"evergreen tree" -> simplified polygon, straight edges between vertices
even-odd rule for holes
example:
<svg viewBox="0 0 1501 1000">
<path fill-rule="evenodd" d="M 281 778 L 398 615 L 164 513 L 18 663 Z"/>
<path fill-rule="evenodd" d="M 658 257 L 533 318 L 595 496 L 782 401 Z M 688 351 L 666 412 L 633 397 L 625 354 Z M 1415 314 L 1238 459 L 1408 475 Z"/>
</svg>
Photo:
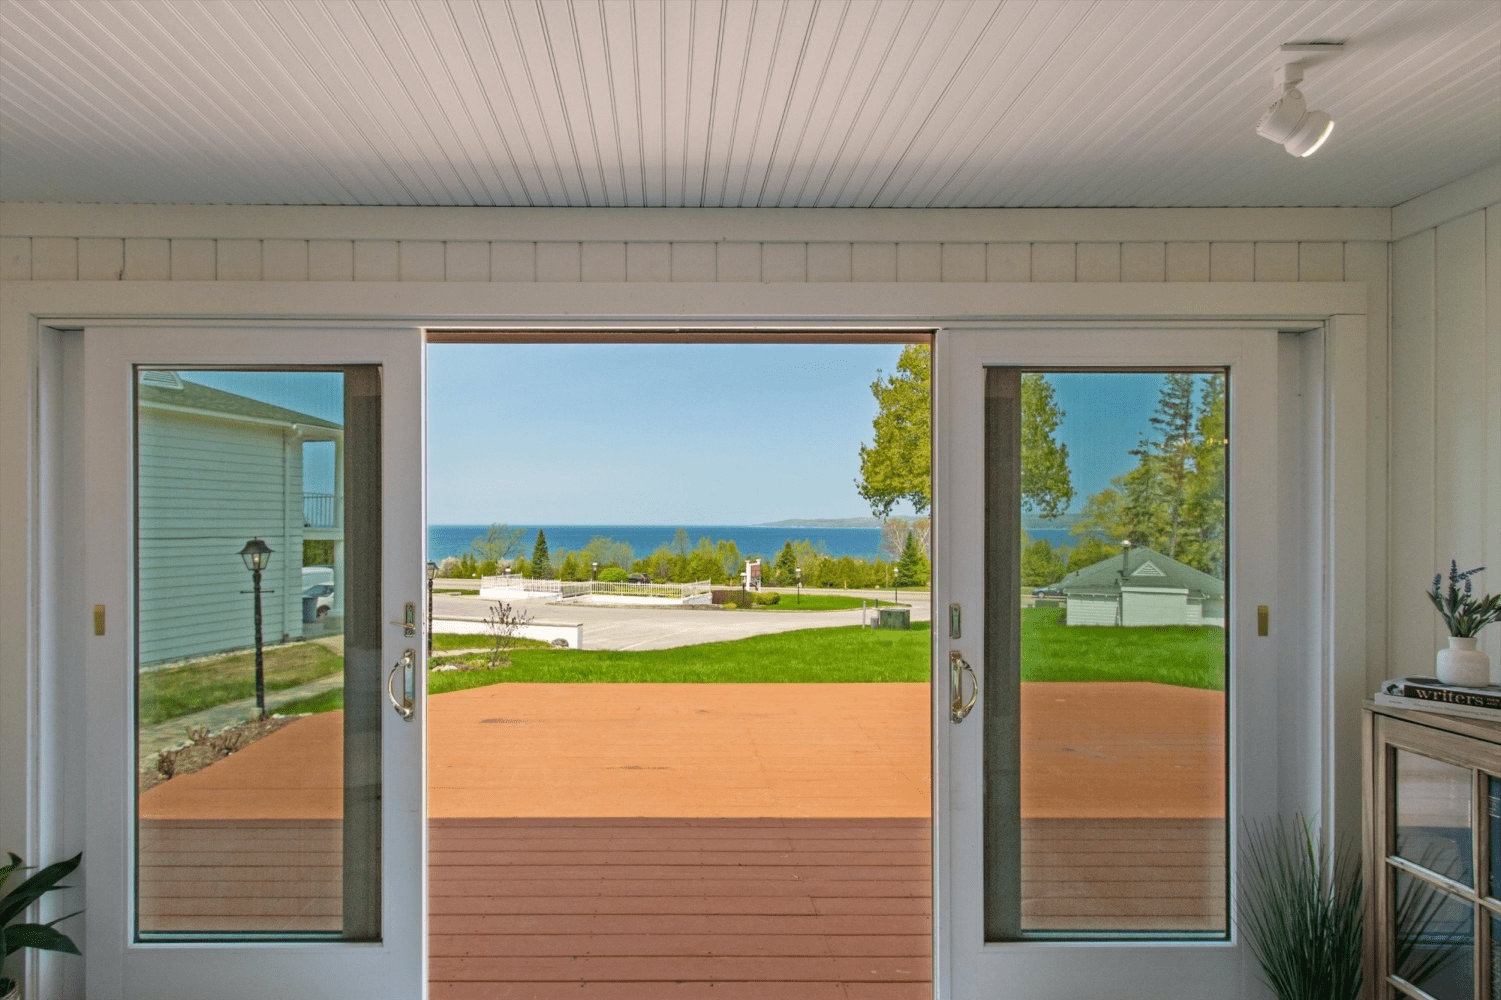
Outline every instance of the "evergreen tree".
<svg viewBox="0 0 1501 1000">
<path fill-rule="evenodd" d="M 552 571 L 549 558 L 549 551 L 544 531 L 539 528 L 534 545 L 531 561 L 532 577 L 539 579 L 551 579 Z"/>
<path fill-rule="evenodd" d="M 784 544 L 775 561 L 772 568 L 773 585 L 780 586 L 788 586 L 795 583 L 797 564 L 792 544 L 789 539 Z"/>
<path fill-rule="evenodd" d="M 900 586 L 917 586 L 928 582 L 929 564 L 922 551 L 920 543 L 915 533 L 908 533 L 901 556 L 896 567 L 896 583 Z"/>
<path fill-rule="evenodd" d="M 572 552 L 567 552 L 559 572 L 560 578 L 564 581 L 580 581 L 588 578 L 587 572 L 581 572 L 578 561 Z"/>
</svg>

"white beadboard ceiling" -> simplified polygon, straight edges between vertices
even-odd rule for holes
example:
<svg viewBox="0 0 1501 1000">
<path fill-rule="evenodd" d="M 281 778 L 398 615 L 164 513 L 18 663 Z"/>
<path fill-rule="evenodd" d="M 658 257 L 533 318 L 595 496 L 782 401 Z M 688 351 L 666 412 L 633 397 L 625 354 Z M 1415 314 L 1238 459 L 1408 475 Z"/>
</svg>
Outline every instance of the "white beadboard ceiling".
<svg viewBox="0 0 1501 1000">
<path fill-rule="evenodd" d="M 4 201 L 318 205 L 859 207 L 1390 206 L 1501 160 L 1501 4 L 1490 0 L 418 0 L 0 0 L 0 198 Z M 1303 93 L 1338 122 L 1330 143 L 1312 159 L 1296 159 L 1252 131 L 1273 93 L 1271 70 L 1281 42 L 1342 39 L 1344 50 L 1308 68 Z"/>
</svg>

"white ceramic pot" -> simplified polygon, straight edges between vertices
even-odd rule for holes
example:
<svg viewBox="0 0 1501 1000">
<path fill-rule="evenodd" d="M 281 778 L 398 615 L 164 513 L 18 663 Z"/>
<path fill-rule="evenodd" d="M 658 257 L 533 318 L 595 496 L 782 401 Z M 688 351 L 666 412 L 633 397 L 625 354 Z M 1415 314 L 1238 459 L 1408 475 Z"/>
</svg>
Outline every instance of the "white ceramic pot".
<svg viewBox="0 0 1501 1000">
<path fill-rule="evenodd" d="M 1442 683 L 1468 687 L 1485 687 L 1491 682 L 1490 662 L 1486 653 L 1476 648 L 1477 638 L 1449 636 L 1449 648 L 1437 651 L 1435 669 L 1437 677 Z"/>
</svg>

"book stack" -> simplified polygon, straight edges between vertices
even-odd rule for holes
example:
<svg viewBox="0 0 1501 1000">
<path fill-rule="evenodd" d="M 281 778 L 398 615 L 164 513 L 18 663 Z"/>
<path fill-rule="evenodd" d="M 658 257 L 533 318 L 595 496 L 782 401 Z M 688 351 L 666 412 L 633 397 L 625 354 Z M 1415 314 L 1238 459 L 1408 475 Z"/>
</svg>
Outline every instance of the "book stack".
<svg viewBox="0 0 1501 1000">
<path fill-rule="evenodd" d="M 1430 675 L 1388 679 L 1375 696 L 1375 703 L 1391 707 L 1434 712 L 1501 722 L 1501 686 L 1465 687 L 1445 684 Z"/>
</svg>

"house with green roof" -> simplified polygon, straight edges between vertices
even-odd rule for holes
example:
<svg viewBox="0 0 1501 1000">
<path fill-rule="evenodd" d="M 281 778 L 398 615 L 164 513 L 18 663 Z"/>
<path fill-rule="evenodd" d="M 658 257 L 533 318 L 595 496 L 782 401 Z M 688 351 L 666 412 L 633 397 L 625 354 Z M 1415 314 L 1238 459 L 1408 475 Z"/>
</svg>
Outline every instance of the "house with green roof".
<svg viewBox="0 0 1501 1000">
<path fill-rule="evenodd" d="M 136 464 L 139 571 L 140 664 L 169 662 L 254 646 L 251 578 L 238 553 L 248 539 L 259 537 L 274 551 L 263 577 L 263 638 L 268 644 L 302 637 L 308 629 L 303 620 L 303 539 L 324 538 L 334 542 L 335 616 L 342 600 L 343 542 L 341 468 L 343 429 L 338 423 L 195 382 L 167 369 L 142 369 L 137 378 L 139 441 Z M 304 490 L 304 447 L 311 442 L 333 442 L 335 482 L 332 498 Z"/>
<path fill-rule="evenodd" d="M 1121 554 L 1074 571 L 1037 593 L 1062 594 L 1066 602 L 1066 620 L 1068 625 L 1089 626 L 1224 625 L 1224 605 L 1225 589 L 1223 581 L 1152 549 L 1127 544 Z"/>
</svg>

